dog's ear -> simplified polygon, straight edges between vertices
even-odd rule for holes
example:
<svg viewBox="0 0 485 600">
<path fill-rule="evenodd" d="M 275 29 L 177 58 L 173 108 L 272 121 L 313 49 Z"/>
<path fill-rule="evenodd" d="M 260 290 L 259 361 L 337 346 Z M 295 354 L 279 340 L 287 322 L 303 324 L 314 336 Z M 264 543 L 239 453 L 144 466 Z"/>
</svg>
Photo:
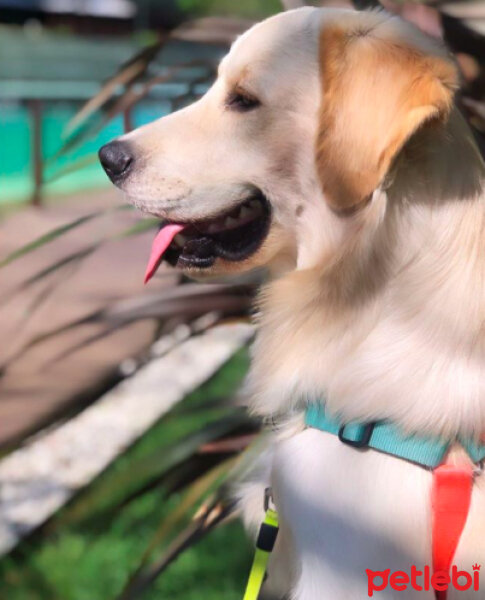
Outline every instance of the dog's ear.
<svg viewBox="0 0 485 600">
<path fill-rule="evenodd" d="M 396 156 L 410 137 L 425 123 L 431 121 L 446 120 L 450 112 L 458 78 L 456 67 L 451 59 L 422 51 L 393 35 L 379 35 L 381 25 L 374 30 L 349 31 L 335 25 L 324 26 L 320 35 L 320 61 L 322 96 L 316 152 L 317 169 L 326 199 L 336 211 L 349 212 L 368 199 L 382 181 Z"/>
</svg>

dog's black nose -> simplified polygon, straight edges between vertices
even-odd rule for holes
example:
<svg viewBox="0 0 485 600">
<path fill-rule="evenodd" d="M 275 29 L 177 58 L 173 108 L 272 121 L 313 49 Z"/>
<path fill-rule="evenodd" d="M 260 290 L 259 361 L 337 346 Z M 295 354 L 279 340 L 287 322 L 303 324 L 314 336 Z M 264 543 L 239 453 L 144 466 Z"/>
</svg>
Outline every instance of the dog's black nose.
<svg viewBox="0 0 485 600">
<path fill-rule="evenodd" d="M 119 141 L 113 141 L 103 146 L 99 151 L 99 158 L 102 165 L 108 175 L 113 182 L 118 183 L 127 176 L 133 166 L 134 160 L 132 152 L 128 143 Z"/>
</svg>

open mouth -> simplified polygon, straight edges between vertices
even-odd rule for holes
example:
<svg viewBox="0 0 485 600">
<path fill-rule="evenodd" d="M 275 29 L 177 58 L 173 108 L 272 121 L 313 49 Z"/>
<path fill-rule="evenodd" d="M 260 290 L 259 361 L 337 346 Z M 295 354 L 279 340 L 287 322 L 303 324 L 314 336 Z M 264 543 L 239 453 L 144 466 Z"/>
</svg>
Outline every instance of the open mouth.
<svg viewBox="0 0 485 600">
<path fill-rule="evenodd" d="M 170 265 L 184 268 L 205 269 L 211 267 L 218 257 L 227 261 L 238 262 L 246 259 L 256 252 L 267 235 L 270 219 L 270 205 L 262 193 L 258 189 L 249 198 L 230 211 L 211 219 L 185 223 L 164 221 L 153 243 L 145 277 L 145 284 L 153 277 L 162 260 L 166 260 Z"/>
</svg>

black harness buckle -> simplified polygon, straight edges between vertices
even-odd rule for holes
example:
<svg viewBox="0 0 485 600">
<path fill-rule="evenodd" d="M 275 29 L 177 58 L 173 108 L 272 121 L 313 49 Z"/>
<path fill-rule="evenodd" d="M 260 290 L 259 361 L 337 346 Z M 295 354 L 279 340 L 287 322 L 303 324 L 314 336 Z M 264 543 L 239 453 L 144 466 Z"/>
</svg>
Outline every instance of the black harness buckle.
<svg viewBox="0 0 485 600">
<path fill-rule="evenodd" d="M 346 425 L 344 425 L 339 429 L 338 436 L 339 440 L 343 443 L 355 448 L 361 448 L 359 449 L 367 448 L 371 439 L 373 432 L 376 423 L 370 423 L 366 425 L 365 424 L 361 438 L 357 440 L 352 440 L 345 437 L 345 429 Z"/>
<path fill-rule="evenodd" d="M 271 553 L 274 548 L 278 533 L 278 527 L 264 523 L 261 525 L 256 543 L 256 547 L 261 550 L 267 553 Z"/>
</svg>

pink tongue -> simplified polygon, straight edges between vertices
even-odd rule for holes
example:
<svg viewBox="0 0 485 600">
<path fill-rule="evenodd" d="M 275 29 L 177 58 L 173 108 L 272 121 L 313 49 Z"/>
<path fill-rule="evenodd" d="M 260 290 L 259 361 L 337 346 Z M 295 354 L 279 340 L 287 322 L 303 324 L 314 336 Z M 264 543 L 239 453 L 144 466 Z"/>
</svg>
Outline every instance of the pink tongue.
<svg viewBox="0 0 485 600">
<path fill-rule="evenodd" d="M 158 267 L 163 255 L 176 235 L 186 227 L 184 225 L 176 224 L 169 224 L 164 226 L 163 226 L 155 238 L 152 245 L 151 252 L 145 275 L 144 281 L 145 285 L 152 278 Z"/>
</svg>

